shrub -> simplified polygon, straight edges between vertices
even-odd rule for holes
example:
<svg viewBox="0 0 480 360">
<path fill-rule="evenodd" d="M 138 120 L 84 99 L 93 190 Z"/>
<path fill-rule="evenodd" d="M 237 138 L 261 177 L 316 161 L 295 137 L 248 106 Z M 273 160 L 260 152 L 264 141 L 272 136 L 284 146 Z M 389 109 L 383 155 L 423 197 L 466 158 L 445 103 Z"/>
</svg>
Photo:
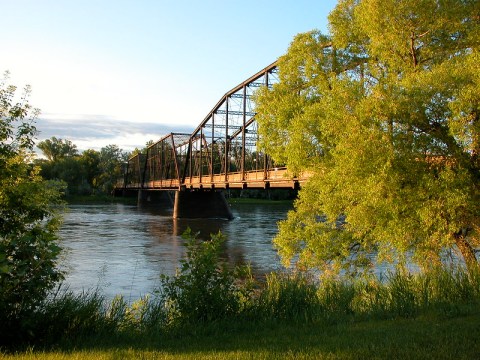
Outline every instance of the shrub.
<svg viewBox="0 0 480 360">
<path fill-rule="evenodd" d="M 6 84 L 8 72 L 0 83 L 0 325 L 0 343 L 10 343 L 29 336 L 29 319 L 36 308 L 45 298 L 49 290 L 63 277 L 56 265 L 60 251 L 56 234 L 59 223 L 56 205 L 60 204 L 61 184 L 44 181 L 39 175 L 39 169 L 28 164 L 33 160 L 33 147 L 36 130 L 33 124 L 39 110 L 32 110 L 28 102 L 30 89 L 27 87 L 23 96 L 19 101 L 15 101 L 16 86 Z"/>
<path fill-rule="evenodd" d="M 211 241 L 201 241 L 187 229 L 183 236 L 186 241 L 186 258 L 181 261 L 181 266 L 176 275 L 172 277 L 161 275 L 162 297 L 166 307 L 170 324 L 183 324 L 204 323 L 234 317 L 239 313 L 250 290 L 247 282 L 239 281 L 239 275 L 244 273 L 244 269 L 238 267 L 231 269 L 226 262 L 221 260 L 220 256 L 221 246 L 225 240 L 221 234 L 211 235 Z"/>
</svg>

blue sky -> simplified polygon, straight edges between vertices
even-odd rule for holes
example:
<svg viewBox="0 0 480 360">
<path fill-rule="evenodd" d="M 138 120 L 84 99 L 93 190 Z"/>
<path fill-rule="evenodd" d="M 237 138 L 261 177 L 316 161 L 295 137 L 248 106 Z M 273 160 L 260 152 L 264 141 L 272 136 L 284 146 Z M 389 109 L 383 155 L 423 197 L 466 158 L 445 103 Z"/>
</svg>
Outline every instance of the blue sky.
<svg viewBox="0 0 480 360">
<path fill-rule="evenodd" d="M 327 32 L 327 17 L 337 1 L 290 0 L 211 0 L 197 1 L 189 0 L 0 0 L 0 12 L 2 16 L 2 29 L 0 71 L 10 70 L 11 74 L 10 82 L 20 87 L 29 83 L 33 90 L 31 104 L 43 110 L 37 126 L 41 132 L 39 139 L 55 136 L 72 140 L 81 150 L 115 144 L 127 150 L 142 146 L 149 140 L 156 140 L 170 131 L 189 131 L 196 127 L 223 94 L 285 53 L 294 36 L 298 33 L 316 29 Z"/>
</svg>

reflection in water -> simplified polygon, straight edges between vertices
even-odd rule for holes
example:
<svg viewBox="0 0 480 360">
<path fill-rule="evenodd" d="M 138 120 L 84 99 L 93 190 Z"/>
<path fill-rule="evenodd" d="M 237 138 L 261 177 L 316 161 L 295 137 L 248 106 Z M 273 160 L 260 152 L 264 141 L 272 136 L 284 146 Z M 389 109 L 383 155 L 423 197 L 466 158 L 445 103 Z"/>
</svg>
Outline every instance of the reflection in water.
<svg viewBox="0 0 480 360">
<path fill-rule="evenodd" d="M 224 251 L 224 257 L 234 264 L 250 263 L 255 274 L 260 274 L 271 271 L 280 267 L 277 255 L 272 246 L 271 240 L 276 233 L 278 220 L 285 218 L 290 206 L 283 204 L 233 204 L 232 209 L 235 219 L 230 221 L 217 219 L 173 219 L 171 210 L 156 208 L 142 208 L 120 204 L 110 205 L 74 205 L 66 214 L 60 234 L 66 253 L 63 265 L 68 271 L 66 282 L 74 292 L 100 287 L 105 295 L 110 298 L 120 293 L 128 300 L 133 300 L 153 290 L 159 283 L 159 274 L 173 275 L 185 251 L 181 234 L 189 227 L 203 239 L 209 238 L 210 234 L 220 231 L 227 236 Z"/>
</svg>

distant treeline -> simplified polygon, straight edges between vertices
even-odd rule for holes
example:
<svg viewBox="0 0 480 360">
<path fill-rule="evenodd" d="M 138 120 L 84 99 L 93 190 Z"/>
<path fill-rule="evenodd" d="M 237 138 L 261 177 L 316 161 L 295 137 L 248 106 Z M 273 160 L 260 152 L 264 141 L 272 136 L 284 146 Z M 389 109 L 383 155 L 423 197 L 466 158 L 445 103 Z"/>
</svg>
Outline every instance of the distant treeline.
<svg viewBox="0 0 480 360">
<path fill-rule="evenodd" d="M 35 164 L 41 167 L 41 175 L 44 179 L 51 180 L 59 180 L 64 181 L 67 185 L 67 195 L 90 195 L 107 194 L 111 193 L 116 182 L 122 175 L 122 165 L 127 159 L 129 154 L 121 149 L 116 145 L 109 145 L 103 148 L 99 151 L 89 149 L 79 153 L 75 144 L 68 140 L 60 139 L 53 137 L 37 144 L 37 146 L 42 152 L 45 158 L 35 160 Z"/>
</svg>

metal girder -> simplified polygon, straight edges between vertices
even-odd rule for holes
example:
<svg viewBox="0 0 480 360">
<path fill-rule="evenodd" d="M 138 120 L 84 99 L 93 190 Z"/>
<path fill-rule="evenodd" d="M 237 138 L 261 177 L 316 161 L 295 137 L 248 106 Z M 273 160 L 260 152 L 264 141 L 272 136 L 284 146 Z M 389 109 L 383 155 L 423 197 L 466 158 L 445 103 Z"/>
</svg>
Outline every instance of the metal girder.
<svg viewBox="0 0 480 360">
<path fill-rule="evenodd" d="M 254 105 L 252 101 L 252 88 L 257 88 L 261 86 L 272 87 L 272 82 L 276 81 L 276 76 L 269 76 L 277 72 L 276 63 L 273 63 L 241 83 L 226 93 L 217 103 L 191 134 L 181 133 L 170 133 L 148 147 L 145 154 L 138 154 L 130 159 L 126 165 L 124 181 L 125 187 L 144 186 L 148 181 L 148 186 L 157 189 L 187 186 L 192 186 L 197 180 L 198 186 L 223 187 L 228 187 L 227 182 L 240 176 L 242 187 L 250 181 L 254 184 L 260 184 L 268 180 L 269 168 L 273 166 L 270 158 L 257 150 L 258 135 L 256 127 Z M 252 171 L 259 174 L 253 177 Z"/>
<path fill-rule="evenodd" d="M 266 74 L 271 73 L 277 66 L 276 62 L 274 62 L 251 77 L 235 87 L 224 95 L 217 103 L 196 129 L 194 130 L 193 134 L 200 132 L 200 127 L 204 126 L 206 122 L 208 122 L 217 109 L 218 110 L 229 96 L 238 92 L 245 87 L 248 87 L 251 83 L 255 82 L 259 79 L 266 76 Z M 267 83 L 268 85 L 268 80 Z"/>
<path fill-rule="evenodd" d="M 230 95 L 230 98 L 239 98 L 241 99 L 246 98 L 250 99 L 252 95 L 248 94 L 244 95 L 245 94 L 240 94 L 237 93 Z"/>
<path fill-rule="evenodd" d="M 228 114 L 240 116 L 245 114 L 247 116 L 252 117 L 256 115 L 256 113 L 252 112 L 234 111 L 229 110 L 228 113 Z M 218 110 L 214 113 L 223 115 L 227 114 L 227 112 L 226 110 Z"/>
<path fill-rule="evenodd" d="M 226 129 L 227 127 L 227 125 L 225 124 L 215 124 L 214 126 L 209 124 L 205 124 L 204 128 L 211 128 Z M 228 128 L 232 130 L 237 130 L 242 128 L 242 126 L 238 125 L 229 125 Z"/>
</svg>

